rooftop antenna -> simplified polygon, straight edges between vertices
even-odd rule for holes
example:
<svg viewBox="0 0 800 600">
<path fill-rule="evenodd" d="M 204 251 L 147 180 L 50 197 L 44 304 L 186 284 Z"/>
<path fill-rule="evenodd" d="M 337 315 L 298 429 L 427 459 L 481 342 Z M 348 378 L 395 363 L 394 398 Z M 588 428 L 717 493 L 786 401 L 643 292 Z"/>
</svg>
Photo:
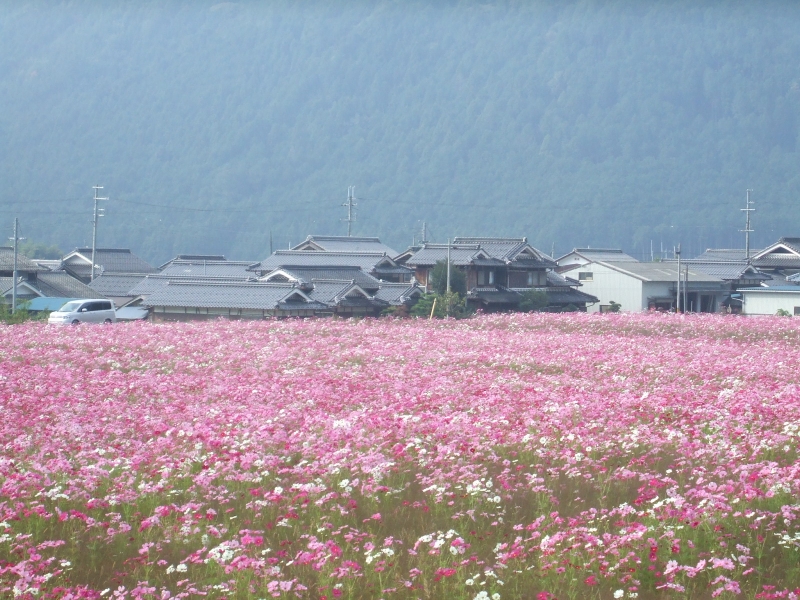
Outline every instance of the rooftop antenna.
<svg viewBox="0 0 800 600">
<path fill-rule="evenodd" d="M 91 276 L 90 281 L 93 281 L 95 277 L 96 253 L 96 243 L 98 219 L 104 216 L 104 208 L 98 208 L 98 202 L 108 200 L 108 197 L 98 197 L 98 190 L 104 189 L 102 186 L 93 186 L 94 194 L 94 207 L 92 225 L 93 223 L 92 244 L 92 257 Z"/>
<path fill-rule="evenodd" d="M 751 212 L 756 211 L 751 206 L 755 203 L 750 200 L 750 195 L 753 190 L 747 188 L 746 193 L 746 207 L 740 210 L 746 213 L 746 224 L 745 229 L 739 231 L 745 233 L 745 246 L 746 259 L 749 264 L 750 261 L 750 235 L 753 231 L 751 228 Z"/>
<path fill-rule="evenodd" d="M 348 231 L 347 236 L 351 238 L 352 224 L 355 220 L 355 209 L 357 205 L 355 201 L 355 186 L 348 186 L 348 197 L 346 202 L 341 205 L 348 208 L 348 214 L 347 218 L 342 220 L 347 222 L 348 226 Z"/>
</svg>

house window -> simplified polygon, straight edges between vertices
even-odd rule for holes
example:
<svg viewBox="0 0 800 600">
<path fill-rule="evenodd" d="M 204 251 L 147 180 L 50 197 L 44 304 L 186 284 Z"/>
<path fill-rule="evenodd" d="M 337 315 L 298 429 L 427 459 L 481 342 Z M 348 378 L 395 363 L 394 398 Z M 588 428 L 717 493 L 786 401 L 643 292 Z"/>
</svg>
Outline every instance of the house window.
<svg viewBox="0 0 800 600">
<path fill-rule="evenodd" d="M 793 310 L 794 317 L 795 316 L 800 316 L 800 306 L 795 306 Z"/>
<path fill-rule="evenodd" d="M 579 271 L 578 276 L 579 281 L 593 281 L 593 273 L 591 272 L 580 272 Z"/>
<path fill-rule="evenodd" d="M 532 271 L 527 273 L 527 283 L 528 287 L 532 287 L 534 284 L 534 274 Z"/>
<path fill-rule="evenodd" d="M 494 284 L 494 271 L 488 270 L 490 271 L 482 270 L 478 272 L 478 286 L 485 285 L 490 285 Z"/>
</svg>

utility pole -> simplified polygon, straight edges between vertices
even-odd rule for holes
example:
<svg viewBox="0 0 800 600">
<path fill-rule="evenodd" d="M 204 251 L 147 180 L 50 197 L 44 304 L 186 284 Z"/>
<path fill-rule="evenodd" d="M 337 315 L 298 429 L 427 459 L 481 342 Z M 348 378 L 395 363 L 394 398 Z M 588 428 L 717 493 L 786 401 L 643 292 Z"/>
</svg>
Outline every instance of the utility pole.
<svg viewBox="0 0 800 600">
<path fill-rule="evenodd" d="M 422 228 L 422 237 L 421 244 L 425 245 L 428 241 L 427 236 L 427 230 L 426 223 L 427 222 L 423 221 Z"/>
<path fill-rule="evenodd" d="M 96 243 L 98 219 L 104 215 L 104 209 L 98 207 L 98 202 L 108 200 L 108 197 L 98 197 L 98 191 L 104 188 L 101 186 L 93 186 L 94 194 L 93 228 L 92 241 L 92 257 L 91 276 L 90 281 L 93 281 L 95 277 L 96 253 Z"/>
<path fill-rule="evenodd" d="M 26 240 L 24 238 L 20 238 L 18 231 L 18 219 L 14 218 L 14 233 L 13 237 L 8 239 L 13 240 L 13 261 L 12 304 L 12 314 L 14 314 L 16 310 L 17 298 L 17 285 L 18 273 L 17 269 L 18 247 L 18 242 Z"/>
<path fill-rule="evenodd" d="M 447 256 L 447 271 L 446 292 L 447 296 L 446 301 L 447 302 L 446 309 L 446 313 L 449 318 L 450 315 L 450 310 L 451 300 L 450 296 L 451 288 L 451 251 L 450 253 L 451 241 L 448 237 Z"/>
<path fill-rule="evenodd" d="M 749 264 L 750 261 L 750 235 L 753 231 L 751 228 L 751 217 L 750 213 L 756 210 L 750 206 L 755 203 L 750 200 L 750 195 L 753 190 L 747 188 L 746 193 L 746 207 L 740 210 L 746 213 L 746 223 L 745 230 L 739 230 L 745 233 L 745 245 L 746 259 Z"/>
<path fill-rule="evenodd" d="M 680 243 L 679 243 L 675 252 L 678 262 L 678 269 L 676 301 L 676 312 L 679 313 L 681 312 L 681 247 Z"/>
<path fill-rule="evenodd" d="M 354 193 L 355 187 L 350 185 L 348 188 L 348 198 L 346 202 L 341 205 L 348 208 L 348 214 L 347 218 L 342 220 L 347 221 L 348 227 L 348 237 L 351 237 L 352 224 L 355 220 L 355 212 L 354 210 L 357 205 L 355 201 L 355 197 Z"/>
</svg>

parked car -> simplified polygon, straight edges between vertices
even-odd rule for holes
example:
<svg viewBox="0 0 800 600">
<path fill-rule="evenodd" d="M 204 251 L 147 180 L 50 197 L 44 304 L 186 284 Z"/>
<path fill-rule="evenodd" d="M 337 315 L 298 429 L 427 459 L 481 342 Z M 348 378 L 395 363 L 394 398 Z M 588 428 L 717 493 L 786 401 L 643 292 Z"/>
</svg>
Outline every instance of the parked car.
<svg viewBox="0 0 800 600">
<path fill-rule="evenodd" d="M 76 325 L 82 323 L 104 323 L 109 324 L 117 322 L 114 306 L 110 300 L 102 299 L 90 299 L 88 300 L 76 300 L 68 302 L 56 311 L 51 313 L 48 320 L 49 324 L 71 324 Z"/>
</svg>

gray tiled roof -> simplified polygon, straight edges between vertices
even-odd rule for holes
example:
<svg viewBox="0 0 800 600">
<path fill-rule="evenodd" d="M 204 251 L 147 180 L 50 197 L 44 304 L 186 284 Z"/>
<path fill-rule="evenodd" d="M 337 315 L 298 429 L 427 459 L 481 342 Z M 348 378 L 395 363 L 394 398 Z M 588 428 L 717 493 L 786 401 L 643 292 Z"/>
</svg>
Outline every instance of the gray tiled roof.
<svg viewBox="0 0 800 600">
<path fill-rule="evenodd" d="M 398 283 L 381 283 L 380 288 L 374 293 L 374 298 L 387 302 L 391 305 L 401 305 L 415 296 L 420 295 L 425 292 L 416 284 Z"/>
<path fill-rule="evenodd" d="M 97 248 L 95 256 L 96 264 L 101 270 L 95 269 L 95 275 L 106 272 L 129 273 L 150 273 L 158 271 L 148 263 L 127 249 L 119 249 Z M 62 259 L 62 267 L 82 277 L 90 277 L 92 248 L 77 248 Z M 84 260 L 76 257 L 81 256 Z"/>
<path fill-rule="evenodd" d="M 192 281 L 172 281 L 153 292 L 142 304 L 145 306 L 248 309 L 261 310 L 275 310 L 288 297 L 299 291 L 292 283 L 233 282 L 215 283 Z M 318 307 L 300 301 L 296 306 L 301 309 Z"/>
<path fill-rule="evenodd" d="M 792 254 L 787 254 L 771 253 L 759 258 L 752 260 L 752 264 L 759 268 L 769 268 L 800 269 L 800 256 Z"/>
<path fill-rule="evenodd" d="M 312 243 L 327 252 L 347 251 L 354 252 L 374 252 L 385 253 L 390 256 L 394 256 L 398 253 L 393 249 L 382 243 L 379 238 L 375 237 L 322 236 L 316 235 L 309 235 L 304 242 L 292 248 L 297 249 L 307 244 Z"/>
<path fill-rule="evenodd" d="M 107 297 L 121 297 L 128 296 L 131 290 L 147 277 L 147 274 L 133 273 L 105 273 L 100 276 L 87 285 L 100 294 Z"/>
<path fill-rule="evenodd" d="M 76 298 L 98 298 L 98 292 L 67 273 L 63 271 L 50 271 L 37 273 L 37 278 L 36 287 L 41 291 L 44 296 L 53 297 Z"/>
<path fill-rule="evenodd" d="M 0 271 L 5 272 L 13 272 L 14 266 L 14 255 L 13 248 L 9 247 L 0 247 Z M 36 272 L 46 270 L 46 268 L 40 266 L 30 259 L 24 256 L 18 252 L 17 257 L 17 269 L 18 273 L 25 272 Z"/>
<path fill-rule="evenodd" d="M 800 274 L 787 277 L 766 275 L 770 278 L 760 282 L 760 287 L 768 287 L 772 288 L 777 287 L 796 286 L 800 285 Z"/>
<path fill-rule="evenodd" d="M 559 288 L 557 289 L 545 289 L 548 297 L 548 303 L 551 305 L 557 304 L 561 305 L 574 304 L 576 305 L 596 303 L 600 300 L 594 296 L 578 290 L 570 288 Z"/>
<path fill-rule="evenodd" d="M 487 304 L 519 304 L 523 296 L 519 292 L 509 289 L 497 286 L 495 287 L 477 287 L 470 290 L 467 295 L 468 298 L 476 298 Z"/>
<path fill-rule="evenodd" d="M 455 238 L 450 247 L 450 259 L 452 264 L 456 266 L 466 266 L 472 264 L 484 264 L 490 266 L 505 264 L 526 268 L 556 267 L 555 261 L 529 245 L 524 238 Z M 438 261 L 447 261 L 448 249 L 448 244 L 424 244 L 422 248 L 406 261 L 406 265 L 427 267 L 435 265 Z M 529 248 L 533 256 L 520 253 Z"/>
<path fill-rule="evenodd" d="M 406 263 L 410 267 L 418 266 L 433 266 L 438 262 L 447 260 L 448 253 L 446 244 L 425 244 L 422 248 L 411 257 Z M 477 245 L 458 245 L 452 244 L 450 248 L 450 260 L 452 265 L 459 266 L 468 266 L 479 254 L 481 248 Z"/>
<path fill-rule="evenodd" d="M 374 270 L 375 266 L 382 261 L 388 260 L 392 262 L 387 254 L 372 252 L 321 252 L 286 250 L 279 250 L 253 268 L 254 270 L 271 271 L 289 265 L 302 267 L 356 266 L 368 273 Z"/>
<path fill-rule="evenodd" d="M 13 277 L 0 277 L 0 294 L 6 295 L 12 295 Z M 24 284 L 35 289 L 36 287 L 31 283 L 26 281 L 24 277 L 17 277 L 17 291 L 18 295 L 22 295 L 21 289 Z M 26 287 L 24 294 L 31 294 Z"/>
<path fill-rule="evenodd" d="M 352 280 L 366 291 L 376 289 L 382 284 L 379 280 L 363 271 L 357 267 L 337 266 L 323 267 L 307 267 L 290 265 L 283 267 L 265 275 L 261 280 L 266 281 L 272 275 L 280 271 L 286 273 L 289 277 L 302 282 L 310 282 L 314 279 L 325 279 Z"/>
<path fill-rule="evenodd" d="M 324 303 L 330 306 L 339 303 L 344 296 L 357 285 L 351 281 L 327 279 L 329 280 L 313 280 L 313 290 L 309 293 L 310 297 L 316 301 Z"/>
<path fill-rule="evenodd" d="M 733 261 L 726 262 L 718 261 L 702 261 L 695 259 L 683 261 L 682 265 L 688 264 L 691 268 L 719 278 L 728 281 L 744 278 L 749 279 L 766 279 L 770 276 L 758 272 L 751 266 L 743 262 Z M 677 264 L 677 261 L 664 261 L 669 262 Z"/>
<path fill-rule="evenodd" d="M 473 237 L 456 237 L 453 241 L 454 244 L 475 244 L 486 250 L 491 257 L 502 259 L 510 259 L 514 257 L 516 253 L 527 245 L 527 238 L 495 238 Z"/>
<path fill-rule="evenodd" d="M 778 243 L 782 243 L 796 252 L 800 253 L 800 238 L 796 237 L 781 237 Z"/>
<path fill-rule="evenodd" d="M 176 261 L 192 261 L 196 262 L 211 261 L 218 262 L 227 260 L 224 255 L 209 255 L 187 254 L 180 254 L 158 267 L 159 270 L 162 270 Z"/>
<path fill-rule="evenodd" d="M 550 286 L 564 286 L 577 285 L 569 281 L 562 275 L 554 271 L 547 271 L 547 284 Z"/>
<path fill-rule="evenodd" d="M 196 278 L 205 277 L 223 277 L 238 278 L 245 280 L 253 276 L 253 272 L 248 270 L 254 263 L 251 261 L 199 261 L 173 260 L 169 265 L 162 270 L 160 274 L 169 277 L 192 277 Z"/>
<path fill-rule="evenodd" d="M 181 282 L 218 284 L 243 282 L 247 280 L 241 277 L 212 277 L 170 276 L 156 273 L 148 275 L 129 291 L 129 296 L 146 296 L 167 285 L 171 282 Z M 251 281 L 253 280 L 252 273 L 249 273 Z"/>
</svg>

